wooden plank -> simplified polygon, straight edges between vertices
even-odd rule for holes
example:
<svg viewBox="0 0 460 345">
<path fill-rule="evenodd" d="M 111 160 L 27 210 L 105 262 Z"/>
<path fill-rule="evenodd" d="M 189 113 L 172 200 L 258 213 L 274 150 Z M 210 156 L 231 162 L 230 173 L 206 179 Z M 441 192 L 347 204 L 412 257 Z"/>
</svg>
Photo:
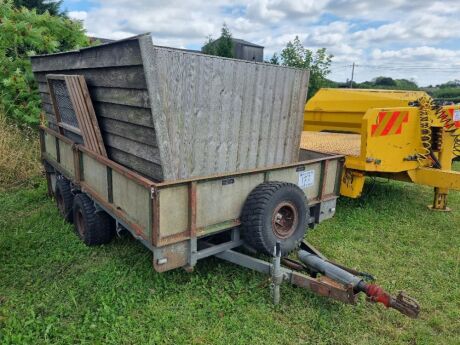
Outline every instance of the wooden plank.
<svg viewBox="0 0 460 345">
<path fill-rule="evenodd" d="M 93 102 L 101 102 L 117 104 L 138 107 L 146 108 L 150 108 L 150 103 L 147 90 L 137 89 L 127 89 L 107 87 L 89 87 L 89 91 Z"/>
<path fill-rule="evenodd" d="M 161 54 L 161 51 L 154 49 L 151 37 L 145 36 L 139 39 L 140 48 L 144 66 L 144 70 L 147 76 L 146 78 L 148 86 L 149 97 L 151 102 L 152 116 L 155 128 L 154 132 L 157 136 L 156 141 L 158 145 L 162 162 L 171 162 L 171 149 L 169 145 L 169 134 L 167 124 L 167 119 L 162 109 L 167 107 L 161 94 L 166 85 L 160 83 L 159 66 L 162 64 L 161 59 L 166 58 L 165 54 Z M 163 176 L 166 179 L 173 179 L 176 173 L 173 170 L 169 164 L 162 164 Z"/>
<path fill-rule="evenodd" d="M 120 67 L 114 67 L 95 69 L 56 70 L 52 74 L 83 75 L 88 85 L 88 86 L 107 87 L 112 87 L 134 89 L 146 89 L 146 83 L 142 66 L 124 66 Z M 35 77 L 38 82 L 46 82 L 46 72 L 35 72 Z"/>
<path fill-rule="evenodd" d="M 249 168 L 248 160 L 249 144 L 248 137 L 249 139 L 251 128 L 251 116 L 247 116 L 247 114 L 252 114 L 253 101 L 254 93 L 254 86 L 253 88 L 251 82 L 256 76 L 256 64 L 247 64 L 245 66 L 246 72 L 244 77 L 243 88 L 243 99 L 241 120 L 239 125 L 238 148 L 237 166 L 237 170 L 243 170 Z"/>
<path fill-rule="evenodd" d="M 117 66 L 122 66 L 141 65 L 142 61 L 140 55 L 138 40 L 133 39 L 110 44 L 97 46 L 84 49 L 77 51 L 73 51 L 66 53 L 32 57 L 32 71 L 37 72 L 45 72 L 61 70 L 92 68 L 99 68 Z"/>
<path fill-rule="evenodd" d="M 281 114 L 284 116 L 280 116 L 278 126 L 278 139 L 276 142 L 276 149 L 275 164 L 279 164 L 284 161 L 284 155 L 286 134 L 289 129 L 287 124 L 288 120 L 288 114 L 290 114 L 290 105 L 292 92 L 294 91 L 292 82 L 294 71 L 289 69 L 286 74 L 286 80 L 285 87 L 283 91 L 281 110 Z"/>
<path fill-rule="evenodd" d="M 253 101 L 253 105 L 251 117 L 251 127 L 250 136 L 246 139 L 249 140 L 249 148 L 248 157 L 249 169 L 257 166 L 260 131 L 263 119 L 262 114 L 264 95 L 265 87 L 267 76 L 266 72 L 266 67 L 262 65 L 256 65 L 256 78 L 252 81 L 253 85 L 252 86 L 255 90 Z"/>
<path fill-rule="evenodd" d="M 277 149 L 277 145 L 279 138 L 279 124 L 283 115 L 281 111 L 282 101 L 283 96 L 287 78 L 286 73 L 280 73 L 281 71 L 277 69 L 276 74 L 276 80 L 279 87 L 274 90 L 273 101 L 273 105 L 271 117 L 270 122 L 270 127 L 268 135 L 268 141 L 270 145 L 268 152 L 266 163 L 269 167 L 270 166 L 274 165 L 276 161 Z M 303 115 L 301 118 L 303 119 Z"/>
<path fill-rule="evenodd" d="M 93 151 L 100 154 L 99 147 L 97 140 L 95 137 L 94 132 L 92 128 L 92 122 L 91 122 L 84 96 L 81 89 L 81 85 L 79 84 L 79 80 L 78 76 L 66 76 L 66 80 L 71 80 L 74 90 L 75 96 L 77 97 L 77 101 L 81 110 L 81 113 L 77 113 L 79 118 L 83 121 L 86 134 L 88 138 L 90 145 L 84 145 Z M 105 157 L 107 155 L 101 154 Z"/>
<path fill-rule="evenodd" d="M 107 147 L 112 147 L 125 152 L 154 163 L 160 165 L 161 163 L 159 152 L 158 148 L 148 145 L 133 141 L 133 140 L 126 138 L 113 134 L 107 132 L 103 132 L 104 139 Z"/>
<path fill-rule="evenodd" d="M 40 96 L 42 103 L 45 103 L 52 104 L 51 101 L 51 99 L 48 92 L 45 93 L 41 92 L 40 91 Z"/>
<path fill-rule="evenodd" d="M 284 156 L 282 163 L 287 162 L 292 162 L 297 161 L 298 157 L 297 153 L 293 158 L 293 150 L 292 146 L 294 141 L 295 131 L 288 130 L 291 128 L 295 128 L 298 124 L 298 119 L 294 116 L 289 116 L 287 122 L 287 128 L 285 137 Z M 294 114 L 298 111 L 299 97 L 299 92 L 291 92 L 290 109 L 290 114 Z M 294 90 L 301 90 L 302 88 L 301 84 L 302 80 L 302 74 L 298 71 L 294 71 L 294 77 L 293 86 Z M 299 147 L 299 143 L 297 143 L 297 147 Z"/>
<path fill-rule="evenodd" d="M 157 146 L 155 133 L 154 129 L 114 120 L 107 118 L 100 118 L 100 126 L 103 131 L 118 135 L 132 140 L 152 146 Z"/>
<path fill-rule="evenodd" d="M 182 110 L 184 118 L 183 120 L 185 128 L 192 128 L 195 122 L 195 113 L 196 91 L 199 86 L 199 80 L 197 80 L 197 75 L 200 71 L 196 69 L 199 67 L 199 57 L 198 55 L 189 56 L 188 69 L 185 71 L 186 75 L 183 79 L 184 87 L 183 85 L 184 92 L 184 96 L 182 99 Z M 193 174 L 194 166 L 193 162 L 195 153 L 193 145 L 194 143 L 192 132 L 188 131 L 184 131 L 184 135 L 182 137 L 181 162 L 181 168 L 183 171 L 188 170 L 188 174 Z"/>
<path fill-rule="evenodd" d="M 102 102 L 145 108 L 150 108 L 150 102 L 148 96 L 148 92 L 144 89 L 126 89 L 114 87 L 102 87 L 88 86 L 91 98 L 93 102 Z M 44 101 L 51 104 L 51 100 L 49 100 L 48 84 L 42 82 L 38 82 L 38 87 L 42 101 Z"/>
<path fill-rule="evenodd" d="M 230 138 L 231 130 L 231 124 L 232 108 L 233 104 L 232 99 L 234 96 L 234 88 L 235 84 L 234 75 L 235 69 L 238 62 L 236 61 L 229 61 L 229 66 L 222 71 L 223 83 L 223 87 L 220 98 L 221 104 L 221 111 L 217 117 L 220 123 L 218 127 L 218 132 L 221 142 L 217 150 L 217 172 L 222 171 L 234 171 L 236 167 L 229 166 L 229 152 L 233 143 Z"/>
<path fill-rule="evenodd" d="M 77 88 L 74 82 L 74 79 L 67 75 L 66 80 L 67 89 L 73 105 L 74 111 L 76 115 L 80 130 L 81 130 L 84 144 L 89 150 L 94 150 L 94 143 L 92 139 L 89 135 L 88 124 L 86 120 L 86 117 L 82 115 L 85 111 L 82 105 Z"/>
<path fill-rule="evenodd" d="M 98 118 L 104 117 L 115 120 L 129 123 L 145 127 L 154 128 L 150 109 L 134 107 L 124 105 L 114 104 L 102 102 L 93 102 L 94 108 Z"/>
<path fill-rule="evenodd" d="M 160 165 L 145 160 L 135 156 L 112 147 L 107 147 L 108 155 L 110 159 L 135 171 L 156 181 L 162 181 L 163 179 L 162 169 Z"/>
<path fill-rule="evenodd" d="M 45 112 L 50 114 L 54 114 L 54 110 L 53 105 L 48 103 L 43 103 L 42 101 L 42 108 Z"/>
<path fill-rule="evenodd" d="M 241 86 L 237 82 L 233 83 L 232 108 L 231 117 L 229 127 L 229 140 L 231 144 L 229 148 L 228 163 L 228 169 L 237 170 L 239 144 L 239 133 L 241 120 L 243 101 L 243 96 L 239 89 Z M 234 78 L 237 80 L 244 80 L 246 68 L 249 64 L 236 64 L 235 69 L 235 74 Z"/>
<path fill-rule="evenodd" d="M 301 81 L 301 90 L 298 102 L 298 106 L 297 111 L 303 112 L 305 107 L 306 99 L 301 96 L 306 95 L 308 90 L 308 85 L 310 72 L 308 71 L 307 73 L 303 73 Z M 302 138 L 302 132 L 295 132 L 293 141 L 292 146 L 292 157 L 298 157 L 299 153 L 299 149 Z M 304 121 L 303 117 L 299 117 L 295 126 L 298 126 L 299 128 L 303 128 L 303 121 Z"/>
<path fill-rule="evenodd" d="M 196 135 L 196 138 L 201 138 L 201 140 L 192 140 L 191 145 L 193 148 L 193 154 L 194 160 L 192 163 L 192 173 L 197 176 L 203 174 L 206 168 L 206 162 L 209 131 L 208 132 L 209 123 L 204 120 L 204 115 L 209 112 L 210 102 L 208 100 L 210 96 L 211 88 L 212 60 L 199 56 L 198 62 L 199 66 L 199 72 L 196 73 L 197 78 L 197 87 L 195 95 L 195 106 L 193 131 L 192 135 Z"/>
<path fill-rule="evenodd" d="M 91 123 L 91 129 L 96 140 L 99 151 L 102 156 L 107 156 L 107 155 L 102 137 L 93 106 L 91 100 L 88 89 L 85 82 L 84 77 L 78 75 L 78 79 L 83 97 L 86 104 L 87 111 L 88 111 L 87 115 Z"/>
<path fill-rule="evenodd" d="M 209 98 L 203 101 L 210 103 L 209 108 L 209 115 L 206 121 L 208 125 L 208 141 L 206 147 L 206 155 L 205 153 L 206 160 L 202 166 L 207 168 L 208 175 L 217 172 L 217 150 L 219 141 L 219 134 L 217 130 L 219 123 L 219 116 L 222 110 L 221 106 L 220 95 L 223 88 L 223 77 L 221 73 L 223 66 L 221 59 L 211 59 L 211 65 L 212 63 L 210 78 L 210 94 Z"/>
<path fill-rule="evenodd" d="M 274 94 L 277 68 L 273 68 L 270 66 L 264 66 L 266 78 L 265 88 L 262 97 L 262 103 L 261 114 L 260 129 L 258 142 L 256 166 L 261 167 L 266 166 L 268 159 L 269 152 L 275 149 L 270 145 L 269 136 L 271 128 L 274 105 Z"/>
</svg>

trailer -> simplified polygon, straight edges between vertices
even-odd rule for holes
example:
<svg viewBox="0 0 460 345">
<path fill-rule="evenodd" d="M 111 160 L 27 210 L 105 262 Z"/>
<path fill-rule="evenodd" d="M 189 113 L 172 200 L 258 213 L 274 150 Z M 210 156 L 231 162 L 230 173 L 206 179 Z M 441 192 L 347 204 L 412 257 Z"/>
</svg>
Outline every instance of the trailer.
<svg viewBox="0 0 460 345">
<path fill-rule="evenodd" d="M 325 258 L 320 252 L 303 240 L 307 229 L 334 215 L 344 156 L 322 154 L 302 150 L 300 156 L 304 159 L 296 163 L 224 174 L 156 183 L 74 142 L 49 128 L 40 126 L 41 155 L 45 169 L 49 195 L 54 196 L 60 213 L 66 220 L 74 222 L 77 235 L 87 246 L 107 243 L 119 232 L 126 230 L 153 253 L 153 267 L 158 273 L 181 267 L 191 272 L 199 260 L 212 256 L 271 276 L 274 303 L 279 303 L 281 282 L 287 282 L 326 297 L 350 304 L 356 304 L 360 291 L 369 296 L 368 301 L 381 303 L 388 308 L 393 308 L 412 318 L 418 317 L 420 310 L 417 301 L 401 292 L 394 298 L 377 285 L 367 283 L 365 278 L 373 279 L 371 275 L 346 268 Z M 273 263 L 246 253 L 240 249 L 246 245 L 259 253 L 273 256 Z M 299 261 L 282 257 L 299 248 Z"/>
<path fill-rule="evenodd" d="M 43 98 L 50 101 L 48 123 L 40 127 L 41 156 L 45 169 L 49 195 L 54 196 L 59 211 L 63 218 L 74 224 L 76 235 L 89 246 L 109 243 L 118 232 L 127 231 L 153 253 L 153 269 L 158 272 L 181 268 L 191 272 L 199 261 L 212 256 L 271 275 L 274 300 L 278 304 L 280 284 L 285 281 L 346 303 L 356 304 L 358 292 L 364 292 L 373 302 L 379 302 L 412 317 L 417 317 L 420 309 L 416 301 L 401 293 L 394 298 L 375 284 L 370 284 L 363 278 L 368 276 L 333 263 L 303 240 L 308 229 L 334 216 L 339 192 L 344 157 L 299 149 L 303 104 L 309 72 L 260 64 L 206 56 L 174 49 L 153 46 L 150 36 L 145 35 L 88 50 L 32 58 L 33 69 L 38 79 L 46 81 L 46 93 Z M 107 126 L 107 100 L 126 103 L 139 100 L 141 94 L 149 97 L 142 101 L 152 122 L 148 128 L 139 130 L 139 112 L 129 108 L 115 127 Z M 219 86 L 212 98 L 194 89 L 190 107 L 181 107 L 173 102 L 182 102 L 183 92 L 189 96 L 196 82 L 204 87 L 206 82 Z M 208 129 L 230 130 L 234 135 L 198 132 L 194 129 L 204 122 L 210 122 Z M 254 72 L 257 80 L 264 80 L 252 97 L 247 95 L 254 82 L 243 71 Z M 143 72 L 145 77 L 127 82 L 122 73 L 132 73 L 133 53 L 137 64 L 133 78 Z M 196 151 L 209 139 L 208 156 Z M 210 78 L 203 81 L 195 74 L 190 74 L 186 66 Z M 143 158 L 152 157 L 152 151 L 159 155 L 154 166 Z M 108 90 L 110 85 L 102 86 L 109 78 L 117 85 L 116 90 Z M 272 126 L 267 118 L 278 119 L 278 126 Z M 233 83 L 222 83 L 226 76 L 232 76 Z M 126 64 L 117 71 L 110 64 Z M 116 96 L 120 93 L 131 96 L 130 100 Z M 291 257 L 299 249 L 299 261 Z M 108 55 L 109 62 L 96 59 Z M 114 135 L 112 128 L 124 128 Z M 120 92 L 121 85 L 132 87 Z M 237 112 L 239 121 L 231 121 Z M 283 88 L 290 79 L 288 91 Z M 283 81 L 281 85 L 276 84 L 278 77 Z M 263 105 L 263 99 L 272 101 Z"/>
</svg>

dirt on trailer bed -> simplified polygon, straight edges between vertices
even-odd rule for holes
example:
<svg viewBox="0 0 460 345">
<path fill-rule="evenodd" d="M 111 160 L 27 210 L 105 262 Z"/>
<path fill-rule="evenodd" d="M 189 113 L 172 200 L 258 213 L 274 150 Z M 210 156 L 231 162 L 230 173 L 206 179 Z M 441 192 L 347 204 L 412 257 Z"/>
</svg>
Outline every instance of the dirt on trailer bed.
<svg viewBox="0 0 460 345">
<path fill-rule="evenodd" d="M 335 133 L 304 131 L 303 130 L 301 138 L 301 143 L 300 147 L 303 149 L 325 153 L 332 154 L 339 154 L 349 156 L 360 156 L 361 135 L 357 134 Z"/>
</svg>

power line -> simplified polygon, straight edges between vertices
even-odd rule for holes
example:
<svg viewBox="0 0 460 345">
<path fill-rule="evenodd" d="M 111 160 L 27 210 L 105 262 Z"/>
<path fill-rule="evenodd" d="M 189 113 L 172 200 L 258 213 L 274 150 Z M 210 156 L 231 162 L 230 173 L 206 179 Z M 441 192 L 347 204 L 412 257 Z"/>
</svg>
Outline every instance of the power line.
<svg viewBox="0 0 460 345">
<path fill-rule="evenodd" d="M 429 65 L 431 66 L 425 65 L 379 65 L 357 64 L 352 64 L 350 65 L 346 65 L 336 66 L 341 68 L 344 67 L 352 68 L 355 67 L 360 67 L 366 69 L 375 69 L 398 70 L 424 70 L 445 71 L 460 71 L 460 66 L 450 65 L 452 66 L 435 66 Z"/>
</svg>

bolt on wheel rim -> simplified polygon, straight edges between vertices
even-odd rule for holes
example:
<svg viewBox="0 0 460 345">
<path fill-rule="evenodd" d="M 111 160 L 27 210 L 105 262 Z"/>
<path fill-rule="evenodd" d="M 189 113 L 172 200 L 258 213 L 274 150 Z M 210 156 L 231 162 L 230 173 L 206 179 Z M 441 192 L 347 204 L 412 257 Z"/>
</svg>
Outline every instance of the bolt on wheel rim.
<svg viewBox="0 0 460 345">
<path fill-rule="evenodd" d="M 298 223 L 298 213 L 296 207 L 290 202 L 281 202 L 275 209 L 273 213 L 272 220 L 272 229 L 275 235 L 276 236 L 281 239 L 285 239 L 289 237 L 294 233 Z"/>
</svg>

